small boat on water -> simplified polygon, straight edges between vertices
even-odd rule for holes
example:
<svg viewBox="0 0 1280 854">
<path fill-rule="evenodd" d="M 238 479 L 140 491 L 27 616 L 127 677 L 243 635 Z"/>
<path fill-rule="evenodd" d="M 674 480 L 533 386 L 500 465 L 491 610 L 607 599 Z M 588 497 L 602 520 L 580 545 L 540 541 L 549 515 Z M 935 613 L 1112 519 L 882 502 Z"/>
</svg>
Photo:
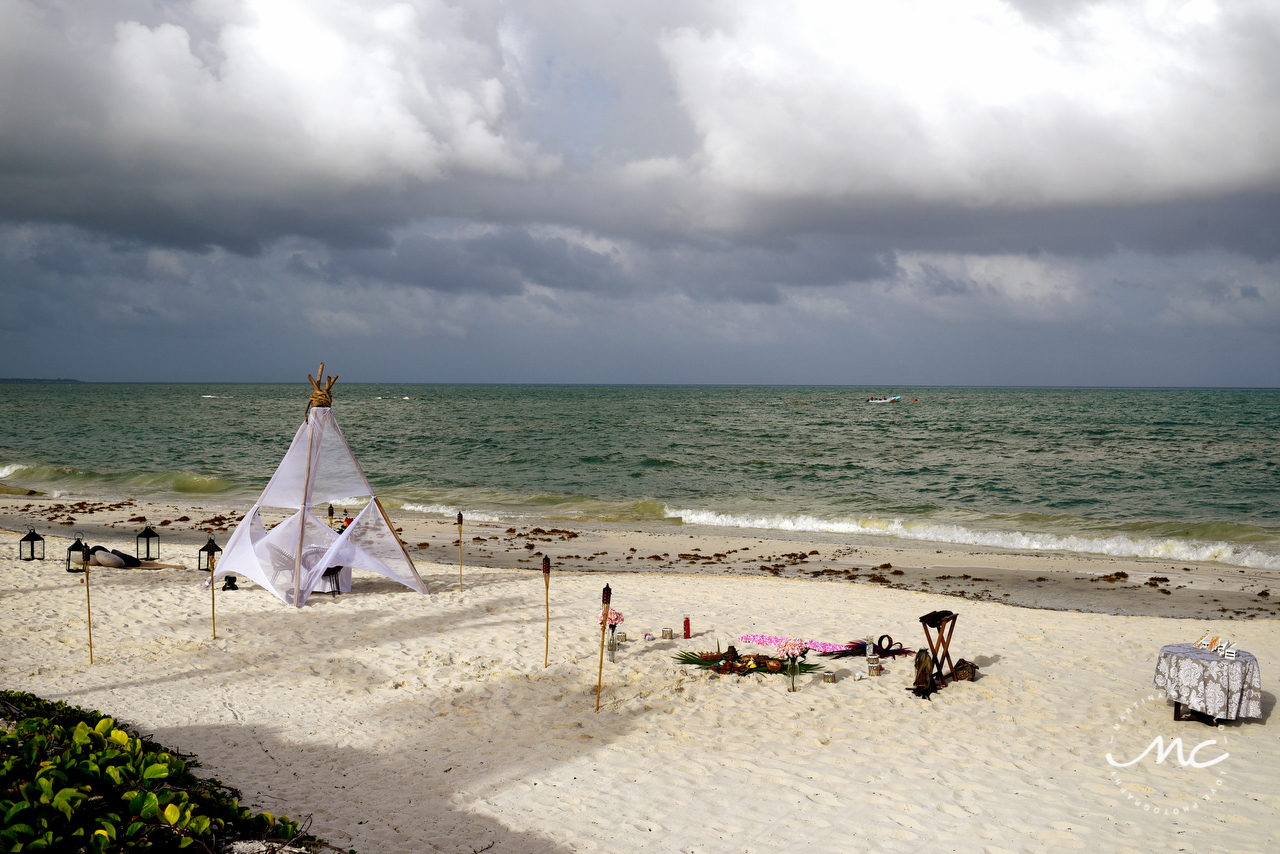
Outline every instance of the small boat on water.
<svg viewBox="0 0 1280 854">
<path fill-rule="evenodd" d="M 895 403 L 900 402 L 902 396 L 898 395 L 898 396 L 875 398 L 869 398 L 867 402 L 870 403 Z"/>
</svg>

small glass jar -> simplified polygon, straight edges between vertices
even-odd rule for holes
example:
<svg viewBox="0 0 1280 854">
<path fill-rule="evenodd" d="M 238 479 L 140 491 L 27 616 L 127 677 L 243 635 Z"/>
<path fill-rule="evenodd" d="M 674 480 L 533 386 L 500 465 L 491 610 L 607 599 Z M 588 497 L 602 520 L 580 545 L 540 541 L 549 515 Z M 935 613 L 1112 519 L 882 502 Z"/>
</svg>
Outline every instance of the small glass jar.
<svg viewBox="0 0 1280 854">
<path fill-rule="evenodd" d="M 672 628 L 668 627 L 663 627 L 661 635 L 662 639 L 674 639 L 674 633 Z"/>
</svg>

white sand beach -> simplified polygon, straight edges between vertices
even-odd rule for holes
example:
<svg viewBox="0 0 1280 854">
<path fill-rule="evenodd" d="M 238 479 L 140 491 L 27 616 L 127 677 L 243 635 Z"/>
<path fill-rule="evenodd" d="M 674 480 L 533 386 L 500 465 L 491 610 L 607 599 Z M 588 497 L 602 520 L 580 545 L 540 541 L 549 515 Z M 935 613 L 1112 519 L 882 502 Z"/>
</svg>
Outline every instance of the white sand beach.
<svg viewBox="0 0 1280 854">
<path fill-rule="evenodd" d="M 68 540 L 50 538 L 44 563 L 0 558 L 0 685 L 113 713 L 163 743 L 197 755 L 205 773 L 243 790 L 246 802 L 296 819 L 312 815 L 312 831 L 336 846 L 370 852 L 634 852 L 890 852 L 1115 851 L 1266 852 L 1280 847 L 1280 742 L 1272 733 L 1280 628 L 1275 619 L 1181 619 L 1037 609 L 969 599 L 803 574 L 631 567 L 555 570 L 551 582 L 550 666 L 544 669 L 544 598 L 541 572 L 467 565 L 460 593 L 456 563 L 417 561 L 432 594 L 423 597 L 377 576 L 357 573 L 352 593 L 294 610 L 250 584 L 217 596 L 217 640 L 210 638 L 210 595 L 193 569 L 92 570 L 94 664 L 87 663 L 84 586 L 61 565 Z M 679 649 L 712 649 L 754 632 L 842 642 L 880 631 L 916 649 L 924 642 L 918 616 L 944 607 L 960 614 L 951 653 L 981 665 L 978 681 L 951 684 L 927 701 L 913 697 L 908 659 L 892 660 L 881 678 L 856 680 L 863 659 L 838 661 L 835 685 L 807 675 L 793 694 L 781 676 L 721 677 L 673 663 Z M 1263 718 L 1213 727 L 1172 720 L 1172 706 L 1151 686 L 1157 652 L 1165 644 L 1194 640 L 1211 627 L 1256 655 L 1263 675 Z M 986 576 L 1063 561 L 1072 577 L 1115 572 L 1116 562 L 931 552 L 937 564 L 986 566 Z M 594 621 L 606 581 L 630 639 L 604 668 L 601 710 L 594 712 L 600 634 Z M 1124 769 L 1107 763 L 1137 758 L 1157 736 L 1226 759 L 1207 769 L 1148 757 Z M 642 633 L 680 627 L 683 614 L 690 614 L 694 638 L 645 642 Z M 682 548 L 723 555 L 722 538 L 681 536 Z M 195 548 L 170 544 L 164 560 L 194 567 Z M 1172 605 L 1187 591 L 1163 595 L 1131 579 L 1143 592 Z M 132 534 L 93 540 L 132 551 Z M 583 546 L 585 535 L 572 542 L 576 555 L 610 550 Z M 751 539 L 752 545 L 777 552 L 786 545 Z M 449 528 L 434 523 L 439 548 Z"/>
</svg>

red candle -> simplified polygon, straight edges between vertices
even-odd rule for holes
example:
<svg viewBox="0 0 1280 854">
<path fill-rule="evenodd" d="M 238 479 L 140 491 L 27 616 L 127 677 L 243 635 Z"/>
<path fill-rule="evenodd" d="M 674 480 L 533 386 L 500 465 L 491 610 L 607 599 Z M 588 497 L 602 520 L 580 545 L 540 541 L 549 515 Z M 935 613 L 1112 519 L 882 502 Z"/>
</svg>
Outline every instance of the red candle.
<svg viewBox="0 0 1280 854">
<path fill-rule="evenodd" d="M 689 616 L 685 614 L 683 624 L 684 634 L 684 638 L 688 639 L 691 637 L 690 620 Z"/>
</svg>

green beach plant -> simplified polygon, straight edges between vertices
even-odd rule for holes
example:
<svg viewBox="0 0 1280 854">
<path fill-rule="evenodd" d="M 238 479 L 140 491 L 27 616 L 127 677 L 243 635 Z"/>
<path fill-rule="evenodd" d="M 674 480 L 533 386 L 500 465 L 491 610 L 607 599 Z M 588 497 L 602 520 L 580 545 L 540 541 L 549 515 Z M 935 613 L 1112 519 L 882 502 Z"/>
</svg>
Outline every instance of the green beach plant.
<svg viewBox="0 0 1280 854">
<path fill-rule="evenodd" d="M 239 792 L 214 779 L 201 779 L 190 772 L 196 762 L 140 736 L 98 712 L 17 692 L 0 691 L 0 718 L 15 722 L 0 733 L 0 852 L 42 851 L 109 852 L 143 850 L 162 852 L 185 850 L 215 852 L 232 840 L 269 840 L 331 848 L 303 831 L 296 822 L 264 812 L 256 814 L 239 805 Z"/>
</svg>

